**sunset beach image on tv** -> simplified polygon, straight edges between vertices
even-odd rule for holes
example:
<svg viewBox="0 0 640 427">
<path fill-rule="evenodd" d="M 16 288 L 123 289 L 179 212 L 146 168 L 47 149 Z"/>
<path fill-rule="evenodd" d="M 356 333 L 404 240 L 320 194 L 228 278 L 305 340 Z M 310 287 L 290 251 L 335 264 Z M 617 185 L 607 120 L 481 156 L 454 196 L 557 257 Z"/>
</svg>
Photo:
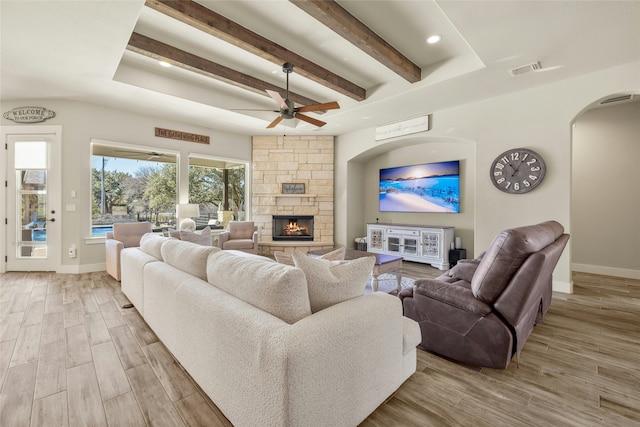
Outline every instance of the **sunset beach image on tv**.
<svg viewBox="0 0 640 427">
<path fill-rule="evenodd" d="M 380 212 L 419 212 L 460 213 L 460 187 L 459 160 L 455 161 L 439 162 L 380 169 L 379 193 L 380 207 Z"/>
</svg>

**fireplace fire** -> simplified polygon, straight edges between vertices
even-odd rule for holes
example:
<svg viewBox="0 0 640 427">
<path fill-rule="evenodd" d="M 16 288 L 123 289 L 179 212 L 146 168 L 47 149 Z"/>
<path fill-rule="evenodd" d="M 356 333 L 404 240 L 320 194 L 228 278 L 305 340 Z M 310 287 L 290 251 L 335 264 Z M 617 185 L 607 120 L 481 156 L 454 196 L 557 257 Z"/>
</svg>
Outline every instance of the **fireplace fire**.
<svg viewBox="0 0 640 427">
<path fill-rule="evenodd" d="M 313 232 L 314 216 L 296 216 L 280 215 L 278 216 L 273 216 L 272 239 L 275 241 L 290 240 L 313 241 Z"/>
</svg>

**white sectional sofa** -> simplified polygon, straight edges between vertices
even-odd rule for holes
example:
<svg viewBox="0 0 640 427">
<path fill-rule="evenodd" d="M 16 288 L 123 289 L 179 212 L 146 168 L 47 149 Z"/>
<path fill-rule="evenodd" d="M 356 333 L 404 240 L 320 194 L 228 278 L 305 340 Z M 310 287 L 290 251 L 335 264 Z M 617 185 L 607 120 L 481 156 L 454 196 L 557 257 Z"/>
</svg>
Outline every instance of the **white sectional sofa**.
<svg viewBox="0 0 640 427">
<path fill-rule="evenodd" d="M 160 339 L 230 421 L 237 427 L 274 426 L 298 427 L 311 426 L 356 426 L 390 396 L 416 369 L 416 347 L 421 338 L 417 323 L 403 316 L 400 299 L 383 293 L 361 295 L 311 314 L 305 274 L 301 269 L 277 263 L 267 258 L 234 251 L 226 251 L 150 234 L 144 236 L 139 247 L 122 252 L 122 289 Z"/>
</svg>

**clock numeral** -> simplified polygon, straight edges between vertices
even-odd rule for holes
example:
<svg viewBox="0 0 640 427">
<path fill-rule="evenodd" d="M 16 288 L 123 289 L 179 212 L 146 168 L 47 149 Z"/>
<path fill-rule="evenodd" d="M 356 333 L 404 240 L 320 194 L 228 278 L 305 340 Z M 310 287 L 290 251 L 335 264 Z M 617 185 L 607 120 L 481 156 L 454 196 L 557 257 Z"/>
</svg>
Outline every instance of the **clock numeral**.
<svg viewBox="0 0 640 427">
<path fill-rule="evenodd" d="M 505 187 L 505 189 L 507 189 L 511 186 L 511 182 L 508 181 Z"/>
<path fill-rule="evenodd" d="M 538 167 L 531 167 L 530 170 L 533 172 L 538 171 L 542 168 Z"/>
<path fill-rule="evenodd" d="M 527 162 L 527 165 L 530 166 L 538 161 L 534 158 L 531 159 L 531 160 Z"/>
<path fill-rule="evenodd" d="M 494 174 L 494 176 L 500 176 L 504 173 L 501 171 L 496 171 L 492 174 Z"/>
<path fill-rule="evenodd" d="M 501 163 L 497 163 L 495 166 L 496 169 L 500 169 L 500 170 L 504 168 L 505 166 Z"/>
<path fill-rule="evenodd" d="M 503 156 L 501 160 L 503 161 L 505 165 L 509 163 L 509 158 L 508 160 L 507 156 Z"/>
<path fill-rule="evenodd" d="M 507 180 L 505 178 L 501 178 L 496 181 L 499 185 L 500 184 L 505 181 Z"/>
<path fill-rule="evenodd" d="M 530 185 L 529 181 L 525 180 L 523 180 L 523 185 L 527 187 L 530 187 L 531 183 Z"/>
<path fill-rule="evenodd" d="M 529 175 L 529 178 L 534 181 L 538 179 L 538 177 L 533 175 Z"/>
<path fill-rule="evenodd" d="M 525 153 L 522 159 L 523 163 L 529 155 L 528 153 Z"/>
<path fill-rule="evenodd" d="M 511 154 L 511 159 L 514 160 L 518 160 L 519 158 L 519 152 L 514 152 L 512 153 Z"/>
<path fill-rule="evenodd" d="M 518 184 L 517 181 L 514 185 L 514 190 L 519 190 L 520 188 L 519 182 Z"/>
</svg>

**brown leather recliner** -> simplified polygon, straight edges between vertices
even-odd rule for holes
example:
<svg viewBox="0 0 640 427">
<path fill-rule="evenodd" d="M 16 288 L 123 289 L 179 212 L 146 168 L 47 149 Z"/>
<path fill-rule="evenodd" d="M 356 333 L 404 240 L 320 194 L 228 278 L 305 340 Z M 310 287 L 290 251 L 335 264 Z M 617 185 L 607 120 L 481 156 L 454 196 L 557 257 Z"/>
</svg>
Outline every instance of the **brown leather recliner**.
<svg viewBox="0 0 640 427">
<path fill-rule="evenodd" d="M 436 279 L 418 279 L 412 288 L 405 289 L 399 295 L 402 300 L 404 315 L 417 321 L 421 327 L 422 341 L 420 346 L 427 350 L 466 364 L 501 369 L 505 369 L 515 353 L 518 357 L 536 323 L 540 322 L 549 308 L 552 295 L 552 273 L 569 238 L 561 224 L 553 220 L 534 225 L 505 230 L 497 235 L 485 253 L 473 260 L 462 260 L 454 267 Z"/>
</svg>

